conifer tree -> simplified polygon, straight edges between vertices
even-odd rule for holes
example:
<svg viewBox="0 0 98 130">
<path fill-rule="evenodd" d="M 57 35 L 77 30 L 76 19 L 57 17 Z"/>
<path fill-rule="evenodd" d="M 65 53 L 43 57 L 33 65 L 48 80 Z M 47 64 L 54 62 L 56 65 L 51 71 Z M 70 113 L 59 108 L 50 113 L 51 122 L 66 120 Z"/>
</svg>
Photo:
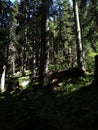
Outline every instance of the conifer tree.
<svg viewBox="0 0 98 130">
<path fill-rule="evenodd" d="M 79 14 L 78 1 L 77 0 L 73 0 L 73 5 L 74 13 L 75 23 L 76 35 L 76 39 L 77 53 L 77 63 L 79 68 L 85 70 L 84 63 L 84 58 L 83 53 L 84 55 L 83 50 L 83 46 L 82 39 L 81 28 L 80 23 Z"/>
<path fill-rule="evenodd" d="M 10 54 L 9 59 L 11 66 L 11 74 L 14 75 L 15 73 L 15 63 L 17 50 L 18 42 L 18 35 L 17 37 L 16 32 L 18 24 L 17 17 L 19 14 L 19 4 L 17 0 L 15 0 L 14 5 L 13 3 L 13 7 L 12 14 L 10 20 L 10 32 L 9 36 L 10 34 L 10 39 L 9 52 Z"/>
<path fill-rule="evenodd" d="M 49 18 L 49 4 L 50 4 L 49 0 L 48 1 L 46 0 L 42 0 L 42 5 L 41 10 L 42 8 L 41 26 L 41 44 L 40 57 L 40 61 L 39 76 L 39 82 L 41 86 L 47 86 L 48 82 L 48 72 L 49 58 L 49 33 L 48 35 L 49 31 L 49 24 L 48 26 Z"/>
</svg>

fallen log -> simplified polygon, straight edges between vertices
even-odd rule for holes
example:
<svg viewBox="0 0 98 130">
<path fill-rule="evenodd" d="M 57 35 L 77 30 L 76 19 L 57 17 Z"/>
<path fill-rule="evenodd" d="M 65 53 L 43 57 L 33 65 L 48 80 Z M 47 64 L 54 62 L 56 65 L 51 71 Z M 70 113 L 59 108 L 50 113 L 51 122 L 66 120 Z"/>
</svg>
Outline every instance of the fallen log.
<svg viewBox="0 0 98 130">
<path fill-rule="evenodd" d="M 77 78 L 83 76 L 85 72 L 84 71 L 84 70 L 77 68 L 68 68 L 70 69 L 58 72 L 54 72 L 49 74 L 49 84 L 53 84 L 61 82 L 66 79 L 71 78 Z"/>
</svg>

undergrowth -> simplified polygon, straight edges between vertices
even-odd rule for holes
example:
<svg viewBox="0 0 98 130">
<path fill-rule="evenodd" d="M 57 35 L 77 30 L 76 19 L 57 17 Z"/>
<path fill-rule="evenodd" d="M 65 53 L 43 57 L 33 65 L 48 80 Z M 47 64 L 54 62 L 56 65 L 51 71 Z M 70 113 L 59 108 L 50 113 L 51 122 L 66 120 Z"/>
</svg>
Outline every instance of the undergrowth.
<svg viewBox="0 0 98 130">
<path fill-rule="evenodd" d="M 19 91 L 14 92 L 7 95 L 2 94 L 1 97 L 3 97 L 0 101 L 0 130 L 25 130 L 23 129 L 30 130 L 46 130 L 44 129 L 53 130 L 83 130 L 88 130 L 86 129 L 92 130 L 96 130 L 97 126 L 98 118 L 98 92 L 96 87 L 95 89 L 93 85 L 92 87 L 94 88 L 90 89 L 80 89 L 83 88 L 90 88 L 87 86 L 91 83 L 93 79 L 93 75 L 90 75 L 86 74 L 85 77 L 82 77 L 78 79 L 70 79 L 66 81 L 64 81 L 62 85 L 61 84 L 60 89 L 55 90 L 47 88 L 42 89 L 38 89 L 36 92 L 33 90 L 33 86 L 29 86 L 26 88 Z"/>
</svg>

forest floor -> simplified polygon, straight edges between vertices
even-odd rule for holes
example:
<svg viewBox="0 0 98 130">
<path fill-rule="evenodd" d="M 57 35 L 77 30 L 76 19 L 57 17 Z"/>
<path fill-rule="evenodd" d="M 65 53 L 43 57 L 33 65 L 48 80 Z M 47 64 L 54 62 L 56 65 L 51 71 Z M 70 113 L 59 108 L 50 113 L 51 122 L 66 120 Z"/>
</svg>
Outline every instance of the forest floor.
<svg viewBox="0 0 98 130">
<path fill-rule="evenodd" d="M 88 130 L 86 129 L 93 130 L 97 130 L 98 118 L 98 88 L 93 86 L 91 88 L 88 84 L 92 83 L 91 82 L 92 76 L 90 77 L 89 75 L 89 77 L 77 79 L 72 81 L 71 80 L 66 83 L 68 84 L 63 84 L 60 89 L 54 89 L 56 90 L 50 89 L 40 89 L 36 91 L 33 91 L 32 87 L 25 88 L 24 90 L 19 91 L 12 93 L 4 95 L 1 95 L 0 104 L 0 130 L 46 130 L 44 129 L 51 130 Z"/>
</svg>

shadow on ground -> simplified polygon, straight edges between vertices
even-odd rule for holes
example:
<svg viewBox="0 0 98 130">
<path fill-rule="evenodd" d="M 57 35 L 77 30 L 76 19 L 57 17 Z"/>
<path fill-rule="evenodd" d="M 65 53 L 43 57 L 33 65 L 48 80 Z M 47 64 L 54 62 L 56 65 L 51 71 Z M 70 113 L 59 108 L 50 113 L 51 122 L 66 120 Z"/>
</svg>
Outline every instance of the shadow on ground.
<svg viewBox="0 0 98 130">
<path fill-rule="evenodd" d="M 95 88 L 90 86 L 88 87 L 84 87 L 77 91 L 67 94 L 66 95 L 64 91 L 54 91 L 51 89 L 42 89 L 35 92 L 32 88 L 29 88 L 19 92 L 16 92 L 5 97 L 6 96 L 1 96 L 0 103 L 0 130 L 25 130 L 23 129 L 30 130 L 46 130 L 44 129 L 51 130 L 87 130 L 87 129 L 91 130 L 95 130 L 97 129 L 98 119 L 98 92 L 97 87 Z"/>
</svg>

